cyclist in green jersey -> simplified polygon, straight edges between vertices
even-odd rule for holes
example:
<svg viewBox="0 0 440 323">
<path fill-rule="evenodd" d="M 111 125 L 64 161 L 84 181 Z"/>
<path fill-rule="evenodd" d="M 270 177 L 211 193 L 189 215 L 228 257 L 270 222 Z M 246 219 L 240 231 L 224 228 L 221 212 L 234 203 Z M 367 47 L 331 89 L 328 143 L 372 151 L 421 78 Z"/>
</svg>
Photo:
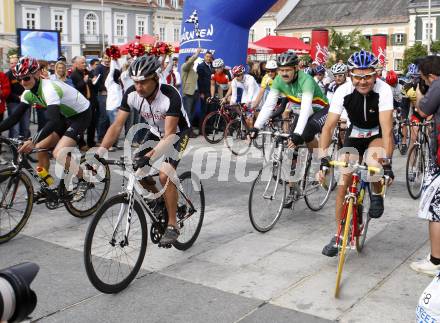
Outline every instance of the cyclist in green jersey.
<svg viewBox="0 0 440 323">
<path fill-rule="evenodd" d="M 22 57 L 13 70 L 15 76 L 25 89 L 21 97 L 21 102 L 9 117 L 0 123 L 0 132 L 7 130 L 17 123 L 25 111 L 33 106 L 40 106 L 46 109 L 46 115 L 47 121 L 43 128 L 21 146 L 19 152 L 26 153 L 30 153 L 33 148 L 54 148 L 53 155 L 57 160 L 61 155 L 63 148 L 76 147 L 80 136 L 89 125 L 91 118 L 91 111 L 89 108 L 90 103 L 85 97 L 74 88 L 62 82 L 46 79 L 40 79 L 39 65 L 36 59 L 29 57 Z M 48 170 L 50 165 L 49 156 L 47 152 L 41 152 L 37 153 L 38 165 Z M 87 183 L 80 181 L 77 192 L 77 198 L 80 199 L 87 189 Z M 81 173 L 77 175 L 81 177 Z"/>
<path fill-rule="evenodd" d="M 279 56 L 277 61 L 278 67 L 278 76 L 276 76 L 272 84 L 271 89 L 254 125 L 255 128 L 251 132 L 251 137 L 254 138 L 258 135 L 258 130 L 262 128 L 269 119 L 276 105 L 280 95 L 284 95 L 289 101 L 293 103 L 292 108 L 293 112 L 299 115 L 297 123 L 291 135 L 291 141 L 295 146 L 306 142 L 310 148 L 318 148 L 318 143 L 315 139 L 315 134 L 320 133 L 326 119 L 328 110 L 328 100 L 322 92 L 320 88 L 311 76 L 298 69 L 298 65 L 299 61 L 297 55 L 292 51 L 287 51 Z"/>
</svg>

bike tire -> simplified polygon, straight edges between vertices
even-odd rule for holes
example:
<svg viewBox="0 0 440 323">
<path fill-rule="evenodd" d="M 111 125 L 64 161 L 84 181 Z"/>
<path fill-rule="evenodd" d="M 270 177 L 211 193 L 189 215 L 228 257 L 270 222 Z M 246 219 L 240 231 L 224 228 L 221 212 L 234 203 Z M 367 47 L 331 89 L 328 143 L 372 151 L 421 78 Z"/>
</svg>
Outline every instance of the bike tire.
<svg viewBox="0 0 440 323">
<path fill-rule="evenodd" d="M 415 144 L 410 150 L 408 154 L 406 166 L 406 184 L 408 191 L 409 195 L 414 199 L 418 199 L 421 195 L 423 183 L 425 167 L 425 159 L 422 151 L 419 145 Z M 416 186 L 414 191 L 411 184 L 414 180 L 419 178 L 419 172 L 422 174 L 420 180 L 420 184 Z M 416 163 L 416 170 L 417 172 L 413 179 L 413 167 Z M 415 160 L 411 161 L 413 157 Z"/>
<path fill-rule="evenodd" d="M 274 166 L 275 163 L 271 163 L 261 169 L 257 177 L 252 184 L 249 197 L 248 206 L 249 215 L 251 223 L 255 230 L 262 233 L 267 232 L 273 228 L 281 216 L 286 196 L 286 181 L 280 180 L 278 170 L 276 170 L 276 175 L 274 175 L 274 167 L 280 167 L 278 166 Z M 265 210 L 264 206 L 268 204 L 263 203 L 265 199 L 270 200 L 269 205 L 273 201 L 278 194 L 281 194 L 279 200 L 274 202 L 275 210 Z M 264 197 L 265 192 L 274 184 L 273 196 L 268 199 Z M 267 186 L 260 197 L 260 188 L 259 184 L 267 177 L 268 181 L 265 185 Z M 258 219 L 257 212 L 261 212 L 264 218 L 268 220 L 268 224 L 264 224 Z M 280 191 L 276 190 L 280 187 Z M 264 171 L 266 167 L 268 170 Z"/>
<path fill-rule="evenodd" d="M 344 230 L 342 244 L 339 244 L 338 249 L 339 249 L 338 254 L 338 263 L 336 279 L 335 293 L 334 294 L 335 298 L 339 297 L 340 290 L 340 286 L 342 275 L 343 269 L 345 262 L 346 258 L 347 242 L 350 234 L 350 229 L 352 225 L 353 200 L 351 197 L 348 205 L 347 212 L 345 218 L 344 226 Z"/>
<path fill-rule="evenodd" d="M 358 220 L 361 220 L 357 223 L 358 227 L 358 232 L 360 232 L 360 236 L 356 236 L 356 249 L 358 252 L 362 252 L 366 240 L 369 224 L 371 219 L 368 214 L 371 198 L 371 192 L 369 184 L 360 190 L 358 197 L 357 212 Z"/>
<path fill-rule="evenodd" d="M 119 210 L 125 205 L 129 203 L 126 193 L 124 193 L 112 197 L 104 203 L 90 223 L 85 237 L 84 248 L 84 262 L 87 275 L 93 286 L 98 290 L 104 293 L 110 294 L 117 293 L 125 289 L 135 278 L 140 269 L 144 259 L 147 247 L 148 233 L 147 224 L 143 210 L 140 204 L 134 200 L 131 222 L 131 226 L 135 223 L 134 214 L 139 219 L 140 227 L 140 233 L 139 254 L 132 268 L 129 266 L 129 272 L 127 276 L 120 281 L 113 283 L 105 282 L 97 272 L 101 265 L 95 268 L 94 259 L 100 260 L 105 263 L 108 260 L 102 257 L 110 253 L 112 255 L 118 251 L 112 248 L 110 252 L 103 253 L 101 257 L 92 255 L 92 248 L 97 227 L 101 220 L 104 223 L 108 222 L 111 228 L 113 223 L 106 218 L 103 218 L 107 211 L 114 206 L 119 206 Z M 115 248 L 121 247 L 121 242 L 117 241 L 113 247 L 108 239 L 113 238 L 111 236 L 102 239 L 103 244 Z M 134 240 L 133 237 L 134 232 L 133 227 L 130 227 L 130 232 L 129 245 L 120 248 L 122 249 L 131 245 Z M 126 220 L 124 215 L 121 221 L 121 230 L 125 232 L 125 228 Z M 118 270 L 123 269 L 125 265 L 118 261 Z M 109 231 L 102 230 L 107 234 L 112 233 L 111 229 Z M 111 268 L 112 260 L 109 269 L 109 278 Z M 127 261 L 129 259 L 127 253 L 125 253 Z"/>
<path fill-rule="evenodd" d="M 188 209 L 188 203 L 185 199 L 180 191 L 178 189 L 178 201 L 177 224 L 180 230 L 180 234 L 177 240 L 173 245 L 176 249 L 184 251 L 190 248 L 196 240 L 201 230 L 204 218 L 205 206 L 205 199 L 203 186 L 200 180 L 196 175 L 196 174 L 190 171 L 186 171 L 179 176 L 179 179 L 185 193 L 197 211 L 185 219 L 186 213 Z M 189 180 L 193 188 L 196 187 L 196 194 L 200 199 L 199 203 L 196 203 L 195 199 L 190 198 L 189 195 L 190 187 L 184 182 Z M 192 232 L 186 229 L 192 224 L 191 219 L 195 220 L 195 230 Z M 184 240 L 184 236 L 188 236 L 188 239 Z M 197 212 L 198 218 L 194 216 Z"/>
<path fill-rule="evenodd" d="M 104 168 L 104 177 L 97 183 L 90 183 L 94 186 L 89 189 L 86 193 L 85 197 L 81 200 L 77 202 L 73 202 L 72 200 L 68 200 L 64 202 L 65 207 L 70 214 L 76 217 L 81 218 L 87 217 L 91 215 L 97 211 L 99 207 L 103 204 L 106 198 L 109 191 L 111 182 L 110 179 L 110 169 L 107 163 L 101 163 Z M 93 197 L 93 195 L 97 195 L 97 199 L 88 203 L 87 198 L 88 196 Z M 98 185 L 103 188 L 101 191 L 96 193 L 97 194 L 92 193 Z M 81 164 L 84 164 L 85 161 L 84 156 L 81 160 Z"/>
<path fill-rule="evenodd" d="M 33 187 L 31 179 L 23 172 L 17 172 L 14 167 L 10 167 L 0 170 L 0 240 L 0 244 L 7 242 L 16 236 L 23 228 L 30 216 L 33 208 Z M 6 211 L 6 206 L 3 199 L 8 197 L 9 192 L 12 192 L 13 196 L 14 207 L 17 207 L 17 204 L 24 201 L 24 208 L 23 213 L 20 218 L 12 217 L 12 219 L 17 223 L 11 225 L 11 216 L 9 221 L 4 220 L 5 217 L 11 215 Z M 17 196 L 20 182 L 22 184 L 25 190 L 22 197 Z M 3 225 L 8 224 L 9 222 L 9 227 L 5 230 L 2 229 Z M 1 189 L 3 185 L 6 185 L 5 189 Z M 2 213 L 7 213 L 6 215 Z"/>
<path fill-rule="evenodd" d="M 202 126 L 202 134 L 206 141 L 211 144 L 216 144 L 223 140 L 225 136 L 225 130 L 228 122 L 227 118 L 218 111 L 213 111 L 206 116 L 203 121 Z M 213 126 L 213 129 L 206 129 L 212 126 Z M 215 135 L 218 134 L 218 137 Z M 212 133 L 209 132 L 212 131 Z"/>
<path fill-rule="evenodd" d="M 251 146 L 252 140 L 248 139 L 248 132 L 247 125 L 239 119 L 235 119 L 228 123 L 225 132 L 225 141 L 226 145 L 229 149 L 234 155 L 242 155 L 246 154 L 249 150 Z M 248 140 L 250 141 L 246 142 Z"/>
<path fill-rule="evenodd" d="M 334 167 L 330 167 L 327 171 L 326 178 L 326 186 L 318 182 L 315 177 L 315 172 L 312 167 L 312 159 L 313 158 L 309 157 L 307 163 L 307 167 L 304 175 L 303 184 L 304 199 L 306 204 L 310 210 L 314 211 L 318 211 L 322 209 L 327 202 L 330 196 L 333 187 L 334 177 Z M 315 193 L 321 192 L 323 196 L 315 194 Z"/>
</svg>

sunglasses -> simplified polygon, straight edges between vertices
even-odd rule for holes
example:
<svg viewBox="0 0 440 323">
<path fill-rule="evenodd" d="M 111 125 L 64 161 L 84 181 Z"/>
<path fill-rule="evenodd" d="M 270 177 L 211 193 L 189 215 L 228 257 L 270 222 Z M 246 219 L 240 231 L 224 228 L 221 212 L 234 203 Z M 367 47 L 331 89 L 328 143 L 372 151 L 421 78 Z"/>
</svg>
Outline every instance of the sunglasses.
<svg viewBox="0 0 440 323">
<path fill-rule="evenodd" d="M 269 69 L 265 71 L 268 73 L 275 73 L 278 71 L 276 70 L 269 70 Z"/>
<path fill-rule="evenodd" d="M 361 81 L 362 79 L 366 79 L 364 80 L 369 81 L 376 77 L 376 72 L 370 72 L 372 73 L 364 74 L 359 74 L 351 73 L 351 77 L 355 80 L 357 81 Z"/>
<path fill-rule="evenodd" d="M 30 81 L 31 77 L 32 76 L 24 76 L 26 77 L 18 78 L 17 77 L 18 82 L 26 81 L 24 82 L 26 82 Z"/>
</svg>

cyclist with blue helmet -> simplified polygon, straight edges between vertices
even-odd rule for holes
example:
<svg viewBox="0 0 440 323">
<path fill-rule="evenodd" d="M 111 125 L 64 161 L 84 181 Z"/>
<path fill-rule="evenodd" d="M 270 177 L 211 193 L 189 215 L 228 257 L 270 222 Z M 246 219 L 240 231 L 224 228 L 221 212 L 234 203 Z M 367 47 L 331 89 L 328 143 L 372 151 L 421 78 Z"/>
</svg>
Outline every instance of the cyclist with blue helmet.
<svg viewBox="0 0 440 323">
<path fill-rule="evenodd" d="M 313 69 L 314 79 L 321 89 L 322 92 L 325 93 L 325 88 L 324 79 L 326 72 L 326 70 L 324 66 L 322 65 L 318 65 Z"/>
<path fill-rule="evenodd" d="M 356 148 L 361 162 L 365 152 L 369 150 L 366 159 L 370 161 L 374 159 L 382 165 L 384 172 L 390 179 L 389 185 L 394 177 L 391 165 L 391 160 L 394 147 L 393 138 L 393 97 L 391 88 L 387 83 L 376 77 L 375 69 L 378 64 L 378 59 L 370 52 L 363 50 L 352 54 L 348 61 L 348 67 L 350 71 L 351 82 L 347 82 L 339 87 L 336 91 L 331 102 L 328 116 L 322 131 L 319 143 L 321 156 L 326 156 L 321 159 L 321 169 L 329 166 L 330 157 L 327 156 L 327 150 L 330 144 L 333 132 L 344 109 L 346 110 L 350 124 L 345 136 L 344 147 L 351 147 Z M 383 197 L 379 192 L 383 190 L 380 182 L 372 183 L 371 203 L 368 214 L 372 218 L 379 218 L 384 212 Z M 343 183 L 339 185 L 336 200 L 336 229 L 339 225 L 344 197 L 348 187 L 351 183 L 351 174 L 343 174 Z M 324 255 L 332 257 L 337 255 L 336 237 L 332 237 L 330 243 L 325 246 L 322 252 Z M 372 154 L 374 149 L 377 154 Z M 385 155 L 381 154 L 384 149 Z M 355 156 L 353 152 L 350 157 Z"/>
</svg>

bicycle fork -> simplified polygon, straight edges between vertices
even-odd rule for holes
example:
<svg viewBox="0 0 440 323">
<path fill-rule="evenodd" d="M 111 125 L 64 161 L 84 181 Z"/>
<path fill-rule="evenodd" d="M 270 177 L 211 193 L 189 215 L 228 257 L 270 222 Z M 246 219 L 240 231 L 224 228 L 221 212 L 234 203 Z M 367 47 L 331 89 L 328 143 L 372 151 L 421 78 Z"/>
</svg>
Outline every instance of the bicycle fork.
<svg viewBox="0 0 440 323">
<path fill-rule="evenodd" d="M 273 163 L 277 165 L 277 173 L 275 179 L 275 186 L 274 186 L 272 194 L 269 193 L 269 195 L 267 194 L 270 186 L 271 181 L 270 179 L 266 185 L 263 195 L 263 198 L 266 199 L 273 200 L 276 194 L 280 179 L 281 175 L 281 160 L 282 162 L 281 156 L 283 148 L 281 144 L 279 144 L 277 153 L 275 154 L 274 155 L 274 159 Z M 273 173 L 269 175 L 273 178 Z"/>
<path fill-rule="evenodd" d="M 120 247 L 124 247 L 129 245 L 128 239 L 130 231 L 131 219 L 133 210 L 134 200 L 134 190 L 135 176 L 130 174 L 126 188 L 128 196 L 128 204 L 123 203 L 120 208 L 118 216 L 113 232 L 112 238 L 110 244 L 115 247 L 116 243 L 116 237 L 119 227 L 126 212 L 128 207 L 128 212 L 126 225 L 124 237 L 124 240 L 120 242 Z"/>
</svg>

